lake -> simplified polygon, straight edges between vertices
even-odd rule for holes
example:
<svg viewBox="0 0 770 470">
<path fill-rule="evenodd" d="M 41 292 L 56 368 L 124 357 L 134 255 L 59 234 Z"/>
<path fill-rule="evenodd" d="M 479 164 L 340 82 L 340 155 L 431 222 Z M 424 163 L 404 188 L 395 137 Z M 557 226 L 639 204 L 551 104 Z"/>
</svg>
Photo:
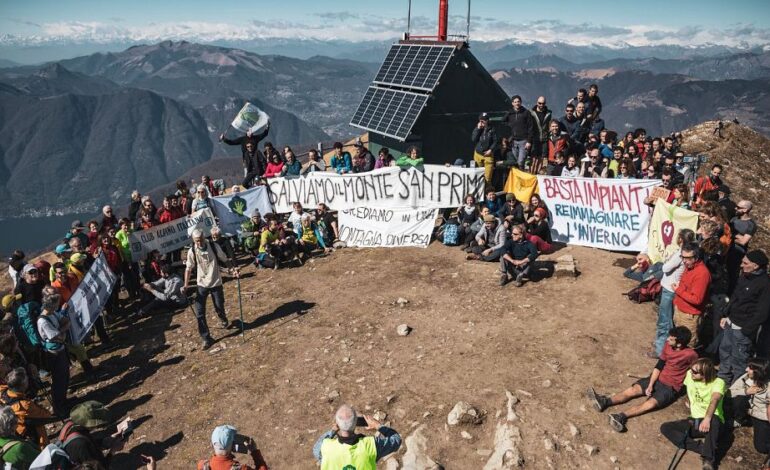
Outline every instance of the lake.
<svg viewBox="0 0 770 470">
<path fill-rule="evenodd" d="M 6 260 L 15 249 L 21 249 L 28 254 L 41 250 L 63 238 L 74 220 L 79 219 L 85 224 L 95 215 L 92 214 L 72 214 L 63 216 L 30 217 L 7 219 L 0 220 L 2 228 L 0 239 L 0 255 Z"/>
</svg>

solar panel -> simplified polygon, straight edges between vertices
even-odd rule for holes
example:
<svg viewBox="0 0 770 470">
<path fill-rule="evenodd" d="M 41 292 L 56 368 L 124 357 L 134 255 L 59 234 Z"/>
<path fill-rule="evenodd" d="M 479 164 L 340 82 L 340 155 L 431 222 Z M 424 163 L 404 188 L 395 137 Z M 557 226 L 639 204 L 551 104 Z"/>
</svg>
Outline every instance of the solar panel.
<svg viewBox="0 0 770 470">
<path fill-rule="evenodd" d="M 433 45 L 393 44 L 373 81 L 378 84 L 412 88 L 428 91 L 433 91 L 456 46 L 450 45 Z"/>
<path fill-rule="evenodd" d="M 421 111 L 425 105 L 429 95 L 379 87 L 370 86 L 353 117 L 350 124 L 357 127 L 404 141 L 410 133 Z"/>
</svg>

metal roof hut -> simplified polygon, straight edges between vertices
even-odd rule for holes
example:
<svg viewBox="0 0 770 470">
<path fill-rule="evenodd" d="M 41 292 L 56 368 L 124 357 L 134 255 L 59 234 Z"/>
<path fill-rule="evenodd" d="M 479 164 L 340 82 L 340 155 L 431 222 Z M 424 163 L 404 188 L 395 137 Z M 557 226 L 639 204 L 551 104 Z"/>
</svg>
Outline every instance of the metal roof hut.
<svg viewBox="0 0 770 470">
<path fill-rule="evenodd" d="M 450 41 L 446 33 L 447 15 L 447 0 L 441 0 L 439 12 L 439 34 L 435 36 L 410 36 L 408 32 L 404 34 L 404 39 L 392 45 L 374 79 L 369 87 L 350 122 L 353 126 L 369 131 L 369 150 L 376 155 L 381 147 L 388 147 L 396 158 L 414 144 L 427 163 L 452 163 L 457 157 L 467 161 L 472 158 L 473 148 L 470 136 L 481 112 L 488 112 L 494 117 L 510 109 L 510 98 L 469 50 L 468 36 L 452 36 Z"/>
</svg>

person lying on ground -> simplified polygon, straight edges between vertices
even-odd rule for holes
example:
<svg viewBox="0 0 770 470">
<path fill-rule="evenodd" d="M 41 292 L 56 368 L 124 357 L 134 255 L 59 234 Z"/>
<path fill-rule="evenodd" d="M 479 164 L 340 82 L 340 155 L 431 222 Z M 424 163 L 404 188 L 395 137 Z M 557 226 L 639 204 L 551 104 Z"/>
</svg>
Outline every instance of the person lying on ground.
<svg viewBox="0 0 770 470">
<path fill-rule="evenodd" d="M 622 412 L 609 415 L 609 422 L 611 427 L 618 432 L 626 432 L 626 425 L 629 419 L 666 407 L 678 399 L 683 393 L 683 380 L 690 367 L 698 358 L 697 353 L 686 345 L 690 342 L 691 332 L 683 327 L 674 327 L 669 330 L 669 335 L 659 360 L 648 377 L 640 379 L 627 389 L 609 396 L 597 394 L 592 387 L 588 391 L 588 400 L 597 411 L 602 412 L 611 407 L 626 403 L 637 398 L 646 397 L 644 401 L 633 406 Z"/>
</svg>

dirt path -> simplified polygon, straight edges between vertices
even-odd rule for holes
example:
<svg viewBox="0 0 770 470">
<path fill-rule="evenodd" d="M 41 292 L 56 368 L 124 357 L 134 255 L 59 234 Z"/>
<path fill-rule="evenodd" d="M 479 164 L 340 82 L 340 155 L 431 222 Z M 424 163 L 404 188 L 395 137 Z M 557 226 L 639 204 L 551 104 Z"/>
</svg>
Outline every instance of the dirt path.
<svg viewBox="0 0 770 470">
<path fill-rule="evenodd" d="M 336 406 L 345 401 L 366 412 L 384 411 L 390 424 L 405 437 L 419 424 L 426 424 L 429 456 L 449 469 L 481 469 L 491 452 L 497 411 L 505 409 L 505 389 L 517 394 L 525 468 L 666 468 L 674 450 L 657 431 L 661 422 L 687 415 L 681 401 L 663 411 L 631 421 L 627 434 L 617 434 L 608 427 L 605 415 L 591 410 L 582 394 L 590 384 L 600 391 L 615 391 L 635 381 L 625 374 L 646 375 L 655 362 L 642 357 L 654 334 L 655 314 L 650 304 L 633 305 L 620 294 L 630 288 L 619 266 L 630 256 L 571 246 L 545 259 L 574 254 L 582 273 L 577 279 L 547 278 L 520 287 L 498 287 L 497 264 L 464 261 L 463 252 L 434 243 L 427 249 L 342 250 L 300 268 L 275 271 L 246 269 L 242 286 L 247 327 L 245 343 L 237 334 L 222 340 L 209 352 L 200 351 L 191 311 L 149 318 L 129 327 L 117 325 L 116 340 L 132 346 L 101 354 L 96 361 L 114 379 L 80 391 L 79 395 L 103 400 L 143 421 L 128 446 L 131 454 L 151 453 L 161 458 L 160 468 L 193 468 L 194 461 L 210 454 L 209 435 L 214 426 L 229 422 L 256 439 L 272 469 L 316 468 L 310 451 L 316 438 L 330 426 Z M 484 424 L 449 428 L 446 424 L 447 413 L 461 399 L 487 412 Z M 743 429 L 721 468 L 734 470 L 758 459 L 750 447 L 750 435 Z M 226 284 L 228 312 L 233 319 L 238 313 L 234 281 Z M 137 460 L 125 454 L 115 462 L 121 468 L 133 468 Z M 689 454 L 679 468 L 699 469 L 699 461 Z M 397 336 L 396 327 L 404 322 L 414 329 L 407 337 Z M 560 444 L 556 451 L 543 448 L 546 436 Z M 599 446 L 599 454 L 590 457 L 583 445 Z M 573 438 L 567 425 L 572 422 L 581 432 Z M 395 302 L 399 297 L 409 300 L 402 308 Z M 213 330 L 217 339 L 228 333 L 224 330 Z M 459 434 L 464 430 L 472 436 L 468 441 Z"/>
</svg>

